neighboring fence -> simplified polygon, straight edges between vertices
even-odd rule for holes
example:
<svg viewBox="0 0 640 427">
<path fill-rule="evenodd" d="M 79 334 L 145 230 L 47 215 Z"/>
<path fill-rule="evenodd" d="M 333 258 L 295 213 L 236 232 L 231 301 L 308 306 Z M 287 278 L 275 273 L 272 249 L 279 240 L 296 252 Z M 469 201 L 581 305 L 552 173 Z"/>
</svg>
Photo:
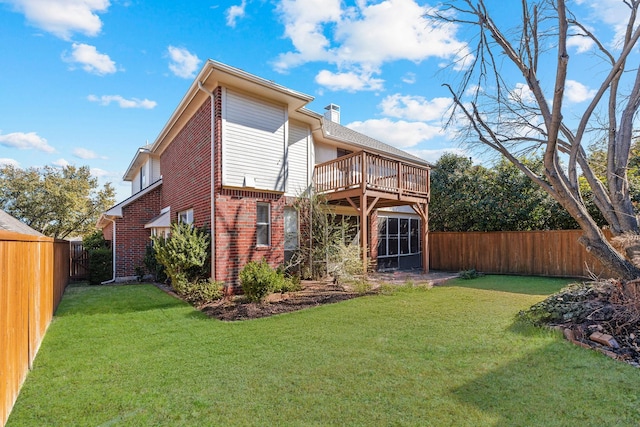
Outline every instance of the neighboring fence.
<svg viewBox="0 0 640 427">
<path fill-rule="evenodd" d="M 582 230 L 561 230 L 555 231 L 503 232 L 429 232 L 430 268 L 434 270 L 457 271 L 474 269 L 486 273 L 534 275 L 564 277 L 589 277 L 593 274 L 604 278 L 613 277 L 612 273 L 606 270 L 596 258 L 587 252 L 585 248 L 577 242 L 582 234 Z"/>
<path fill-rule="evenodd" d="M 69 242 L 45 237 L 31 236 L 0 230 L 0 426 L 5 424 L 22 385 L 31 366 L 69 279 Z"/>
</svg>

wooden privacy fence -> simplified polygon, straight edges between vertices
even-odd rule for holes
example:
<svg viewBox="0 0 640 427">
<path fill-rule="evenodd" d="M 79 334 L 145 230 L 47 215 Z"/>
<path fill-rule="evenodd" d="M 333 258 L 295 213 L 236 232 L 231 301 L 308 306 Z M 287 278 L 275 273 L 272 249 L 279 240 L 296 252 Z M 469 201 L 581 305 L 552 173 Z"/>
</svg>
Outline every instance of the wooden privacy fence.
<svg viewBox="0 0 640 427">
<path fill-rule="evenodd" d="M 430 232 L 429 237 L 430 268 L 435 270 L 458 271 L 474 269 L 486 273 L 534 275 L 562 277 L 589 277 L 593 274 L 603 278 L 608 278 L 614 276 L 577 241 L 582 234 L 582 230 L 559 230 L 552 231 L 496 232 Z M 609 238 L 611 233 L 604 233 Z"/>
<path fill-rule="evenodd" d="M 0 230 L 0 425 L 4 426 L 22 385 L 31 366 L 62 295 L 69 280 L 69 242 L 62 240 L 55 240 L 51 238 L 27 235 Z"/>
</svg>

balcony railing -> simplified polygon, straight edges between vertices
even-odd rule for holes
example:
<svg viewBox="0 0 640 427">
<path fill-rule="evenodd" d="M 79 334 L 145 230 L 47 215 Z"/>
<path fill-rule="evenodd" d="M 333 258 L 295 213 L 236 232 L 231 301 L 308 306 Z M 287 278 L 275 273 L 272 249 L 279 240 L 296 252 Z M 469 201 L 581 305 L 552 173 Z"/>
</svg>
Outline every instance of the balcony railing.
<svg viewBox="0 0 640 427">
<path fill-rule="evenodd" d="M 321 193 L 327 193 L 353 189 L 360 187 L 363 191 L 369 189 L 392 194 L 420 197 L 427 197 L 429 193 L 429 168 L 391 159 L 364 151 L 360 151 L 315 166 L 315 186 L 317 191 Z"/>
</svg>

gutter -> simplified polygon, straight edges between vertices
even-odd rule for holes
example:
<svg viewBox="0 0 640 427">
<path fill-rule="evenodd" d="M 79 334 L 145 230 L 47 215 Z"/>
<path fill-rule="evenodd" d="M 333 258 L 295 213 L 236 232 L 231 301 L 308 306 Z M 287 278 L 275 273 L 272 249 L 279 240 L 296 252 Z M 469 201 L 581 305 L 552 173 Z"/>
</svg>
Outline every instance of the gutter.
<svg viewBox="0 0 640 427">
<path fill-rule="evenodd" d="M 216 278 L 216 238 L 215 193 L 215 172 L 214 168 L 215 152 L 215 94 L 204 87 L 204 86 L 200 80 L 198 80 L 198 88 L 210 96 L 211 100 L 211 127 L 210 131 L 211 135 L 211 154 L 210 158 L 211 176 L 210 188 L 211 208 L 211 277 L 215 282 Z"/>
</svg>

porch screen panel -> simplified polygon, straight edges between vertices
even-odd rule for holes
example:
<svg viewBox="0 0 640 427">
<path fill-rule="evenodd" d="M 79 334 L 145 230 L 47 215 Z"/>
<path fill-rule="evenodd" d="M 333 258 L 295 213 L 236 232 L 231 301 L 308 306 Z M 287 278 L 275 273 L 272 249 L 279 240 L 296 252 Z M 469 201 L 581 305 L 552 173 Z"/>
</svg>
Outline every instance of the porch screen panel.
<svg viewBox="0 0 640 427">
<path fill-rule="evenodd" d="M 399 228 L 400 250 L 400 254 L 409 254 L 409 219 L 403 218 L 399 222 L 400 230 Z"/>
<path fill-rule="evenodd" d="M 388 218 L 388 255 L 397 255 L 399 252 L 399 224 L 398 218 Z"/>
<path fill-rule="evenodd" d="M 387 256 L 387 245 L 388 241 L 387 236 L 387 217 L 381 217 L 378 221 L 378 256 Z"/>
<path fill-rule="evenodd" d="M 420 227 L 420 223 L 418 219 L 410 219 L 410 233 L 409 231 L 410 239 L 410 247 L 411 253 L 419 253 L 419 245 Z"/>
</svg>

